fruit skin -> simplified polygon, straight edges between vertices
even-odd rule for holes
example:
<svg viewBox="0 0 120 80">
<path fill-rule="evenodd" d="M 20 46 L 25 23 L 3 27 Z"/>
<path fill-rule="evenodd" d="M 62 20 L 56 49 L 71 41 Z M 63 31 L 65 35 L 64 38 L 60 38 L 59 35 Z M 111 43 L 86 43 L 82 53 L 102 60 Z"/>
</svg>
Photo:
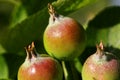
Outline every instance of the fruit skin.
<svg viewBox="0 0 120 80">
<path fill-rule="evenodd" d="M 95 53 L 89 57 L 88 57 L 83 66 L 82 73 L 82 80 L 119 80 L 120 78 L 120 63 L 116 57 L 116 56 L 111 53 L 107 52 L 104 52 L 102 48 L 101 47 L 101 43 L 98 47 L 97 45 L 97 49 L 96 53 Z"/>
<path fill-rule="evenodd" d="M 25 61 L 20 67 L 18 73 L 18 80 L 62 80 L 63 76 L 62 68 L 59 62 L 53 58 L 49 56 L 43 56 L 39 55 L 41 56 L 36 55 L 35 51 L 31 50 L 30 51 L 28 50 L 27 52 L 29 56 L 28 58 L 28 55 Z"/>
<path fill-rule="evenodd" d="M 51 14 L 50 13 L 49 23 L 47 27 L 44 32 L 43 40 L 44 42 L 44 46 L 46 50 L 48 53 L 49 54 L 54 57 L 58 59 L 65 60 L 70 60 L 74 59 L 74 58 L 79 56 L 83 51 L 85 48 L 86 37 L 84 28 L 79 23 L 73 19 L 69 17 L 65 17 L 61 15 L 59 15 L 55 13 Z"/>
</svg>

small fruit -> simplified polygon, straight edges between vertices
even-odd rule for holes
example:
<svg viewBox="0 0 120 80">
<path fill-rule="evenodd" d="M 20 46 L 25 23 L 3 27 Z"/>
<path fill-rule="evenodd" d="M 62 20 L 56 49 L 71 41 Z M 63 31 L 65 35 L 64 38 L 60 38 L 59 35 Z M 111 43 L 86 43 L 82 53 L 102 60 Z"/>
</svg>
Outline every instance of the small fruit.
<svg viewBox="0 0 120 80">
<path fill-rule="evenodd" d="M 79 56 L 83 51 L 85 48 L 85 43 L 86 39 L 85 32 L 84 28 L 79 23 L 73 19 L 69 17 L 65 17 L 56 13 L 52 6 L 52 5 L 49 4 L 48 7 L 50 16 L 49 21 L 49 23 L 47 27 L 44 32 L 44 36 L 43 40 L 44 42 L 44 46 L 46 50 L 48 53 L 49 54 L 54 57 L 61 60 L 61 59 L 64 60 L 70 60 L 74 59 L 74 58 Z"/>
<path fill-rule="evenodd" d="M 18 73 L 18 80 L 62 80 L 63 78 L 63 73 L 62 68 L 58 61 L 53 58 L 49 56 L 40 56 L 36 53 L 33 42 L 31 45 L 30 45 L 26 48 L 27 56 L 25 61 L 20 67 Z"/>
<path fill-rule="evenodd" d="M 99 45 L 99 47 L 97 44 L 97 49 L 96 53 L 95 53 L 89 57 L 88 58 L 85 62 L 83 66 L 82 73 L 82 80 L 120 80 L 120 63 L 116 57 L 111 53 L 110 52 L 106 52 L 103 50 L 103 46 L 102 41 Z"/>
</svg>

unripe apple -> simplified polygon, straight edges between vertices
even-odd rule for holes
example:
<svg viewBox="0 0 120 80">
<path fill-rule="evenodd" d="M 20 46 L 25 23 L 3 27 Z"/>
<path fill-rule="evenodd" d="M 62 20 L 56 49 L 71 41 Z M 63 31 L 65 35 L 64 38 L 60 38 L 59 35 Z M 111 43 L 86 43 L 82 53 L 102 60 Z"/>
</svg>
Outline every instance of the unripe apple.
<svg viewBox="0 0 120 80">
<path fill-rule="evenodd" d="M 109 52 L 105 52 L 103 49 L 103 46 L 102 41 L 99 46 L 97 44 L 97 49 L 96 53 L 95 53 L 89 57 L 88 58 L 85 62 L 83 66 L 82 73 L 82 80 L 120 80 L 120 63 L 118 59 L 117 60 L 116 56 Z"/>
<path fill-rule="evenodd" d="M 86 36 L 85 35 L 85 31 L 82 25 L 81 25 L 75 20 L 69 17 L 65 17 L 56 13 L 51 5 L 48 6 L 49 10 L 50 17 L 49 19 L 49 23 L 44 32 L 44 36 L 43 40 L 44 42 L 44 46 L 46 50 L 48 53 L 49 54 L 54 57 L 61 60 L 70 60 L 74 59 L 74 58 L 79 56 L 83 51 L 85 47 Z"/>
<path fill-rule="evenodd" d="M 27 56 L 25 61 L 20 67 L 18 73 L 18 80 L 62 80 L 63 78 L 63 73 L 62 68 L 59 62 L 53 58 L 47 55 L 48 56 L 41 56 L 41 55 L 39 56 L 36 52 L 34 48 L 34 44 L 32 42 L 32 44 L 27 47 L 29 48 L 26 48 Z"/>
</svg>

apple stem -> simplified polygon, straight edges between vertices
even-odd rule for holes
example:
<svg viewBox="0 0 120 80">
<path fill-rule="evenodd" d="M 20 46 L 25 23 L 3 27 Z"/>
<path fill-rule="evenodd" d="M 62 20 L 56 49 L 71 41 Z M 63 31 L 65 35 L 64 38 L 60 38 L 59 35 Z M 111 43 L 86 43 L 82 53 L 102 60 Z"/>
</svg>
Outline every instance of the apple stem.
<svg viewBox="0 0 120 80">
<path fill-rule="evenodd" d="M 29 44 L 27 48 L 26 46 L 25 48 L 27 55 L 26 60 L 30 60 L 37 57 L 37 54 L 35 48 L 34 42 L 32 42 L 30 46 Z"/>
<path fill-rule="evenodd" d="M 65 80 L 74 80 L 73 77 L 71 67 L 68 61 L 63 61 L 62 63 L 64 71 L 64 76 Z"/>
<path fill-rule="evenodd" d="M 64 73 L 64 80 L 67 80 L 68 73 L 66 68 L 65 63 L 66 62 L 62 61 L 62 65 Z"/>
<path fill-rule="evenodd" d="M 64 73 L 64 80 L 79 80 L 78 74 L 76 69 L 75 68 L 74 63 L 73 65 L 72 61 L 62 61 L 62 65 Z"/>
<path fill-rule="evenodd" d="M 98 54 L 100 57 L 101 59 L 104 54 L 104 47 L 102 41 L 101 41 L 99 45 L 96 45 L 97 49 L 96 54 Z"/>
</svg>

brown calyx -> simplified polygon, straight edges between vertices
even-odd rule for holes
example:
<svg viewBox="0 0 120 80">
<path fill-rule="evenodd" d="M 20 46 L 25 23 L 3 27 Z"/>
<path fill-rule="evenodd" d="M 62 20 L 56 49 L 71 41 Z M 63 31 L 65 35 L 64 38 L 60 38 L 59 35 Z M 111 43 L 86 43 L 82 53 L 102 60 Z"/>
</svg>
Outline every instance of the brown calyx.
<svg viewBox="0 0 120 80">
<path fill-rule="evenodd" d="M 101 41 L 99 45 L 96 45 L 97 50 L 96 53 L 96 54 L 100 55 L 100 59 L 104 54 L 104 47 L 102 41 Z"/>
<path fill-rule="evenodd" d="M 52 5 L 49 3 L 48 4 L 48 11 L 51 17 L 52 16 L 53 17 L 53 21 L 55 21 L 56 17 L 58 17 L 59 16 Z"/>
<path fill-rule="evenodd" d="M 28 60 L 34 58 L 38 57 L 37 56 L 34 43 L 33 41 L 30 46 L 29 44 L 26 48 L 25 46 L 25 48 L 27 55 L 26 59 Z"/>
</svg>

